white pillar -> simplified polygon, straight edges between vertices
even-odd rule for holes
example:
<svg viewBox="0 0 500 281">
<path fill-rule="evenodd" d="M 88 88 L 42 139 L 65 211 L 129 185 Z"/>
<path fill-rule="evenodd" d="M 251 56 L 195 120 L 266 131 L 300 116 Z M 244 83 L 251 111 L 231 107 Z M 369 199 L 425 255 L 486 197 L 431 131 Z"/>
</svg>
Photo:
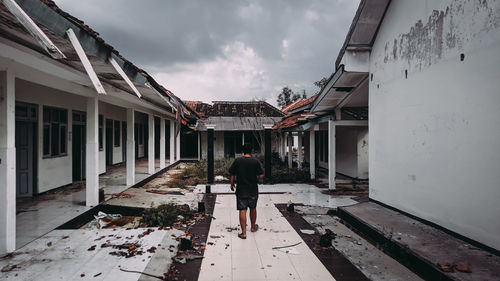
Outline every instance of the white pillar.
<svg viewBox="0 0 500 281">
<path fill-rule="evenodd" d="M 165 119 L 161 118 L 160 119 L 160 162 L 160 169 L 162 169 L 166 167 L 165 158 L 165 148 L 166 144 L 165 131 Z"/>
<path fill-rule="evenodd" d="M 126 185 L 131 186 L 135 184 L 135 141 L 134 137 L 135 121 L 135 114 L 134 109 L 128 107 L 127 112 L 127 142 L 126 177 Z"/>
<path fill-rule="evenodd" d="M 298 145 L 297 149 L 298 155 L 297 159 L 298 167 L 300 170 L 302 167 L 303 158 L 302 155 L 302 132 L 298 132 Z"/>
<path fill-rule="evenodd" d="M 174 120 L 170 120 L 170 137 L 169 135 L 170 152 L 169 157 L 170 155 L 170 163 L 168 164 L 172 165 L 175 161 L 174 156 L 175 158 L 175 135 L 174 137 L 175 131 L 175 122 Z"/>
<path fill-rule="evenodd" d="M 313 181 L 315 178 L 315 171 L 316 173 L 315 166 L 315 132 L 314 130 L 310 130 L 309 133 L 309 158 L 310 172 L 310 176 Z"/>
<path fill-rule="evenodd" d="M 281 138 L 281 161 L 283 162 L 285 161 L 286 151 L 286 134 L 287 133 L 283 132 L 280 134 Z"/>
<path fill-rule="evenodd" d="M 181 143 L 180 142 L 181 128 L 179 127 L 179 132 L 177 136 L 176 137 L 176 160 L 179 161 L 181 157 L 180 152 L 180 147 Z M 180 127 L 181 125 L 179 124 Z"/>
<path fill-rule="evenodd" d="M 16 160 L 15 137 L 15 76 L 10 70 L 0 71 L 0 254 L 14 251 L 16 244 Z"/>
<path fill-rule="evenodd" d="M 149 134 L 148 143 L 148 174 L 152 175 L 155 171 L 155 154 L 154 147 L 155 141 L 154 128 L 155 130 L 154 123 L 154 115 L 150 114 L 148 114 L 148 132 L 149 130 L 148 136 Z"/>
<path fill-rule="evenodd" d="M 98 170 L 99 162 L 98 133 L 98 98 L 96 96 L 87 98 L 86 119 L 86 206 L 90 207 L 99 205 L 99 168 Z"/>
<path fill-rule="evenodd" d="M 288 132 L 288 164 L 289 168 L 292 168 L 293 166 L 292 162 L 293 156 L 293 147 L 292 143 L 293 141 L 293 137 L 292 132 Z"/>
<path fill-rule="evenodd" d="M 329 182 L 329 190 L 334 190 L 335 188 L 336 166 L 336 134 L 335 121 L 329 119 L 328 124 L 328 160 Z"/>
</svg>

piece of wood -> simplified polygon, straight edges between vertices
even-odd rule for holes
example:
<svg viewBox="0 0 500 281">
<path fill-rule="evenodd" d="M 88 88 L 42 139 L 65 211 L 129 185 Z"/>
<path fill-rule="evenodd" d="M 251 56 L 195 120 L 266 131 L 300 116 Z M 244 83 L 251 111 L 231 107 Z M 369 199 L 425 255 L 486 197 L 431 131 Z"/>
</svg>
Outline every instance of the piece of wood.
<svg viewBox="0 0 500 281">
<path fill-rule="evenodd" d="M 96 90 L 99 94 L 106 94 L 106 92 L 103 86 L 97 76 L 86 54 L 74 32 L 71 28 L 66 31 L 67 35 L 82 63 L 88 75 Z"/>
<path fill-rule="evenodd" d="M 112 56 L 109 60 L 111 64 L 120 75 L 127 83 L 132 89 L 136 95 L 140 98 L 141 98 L 141 95 L 137 88 L 135 86 L 117 62 Z"/>
<path fill-rule="evenodd" d="M 161 98 L 175 111 L 177 111 L 177 107 L 176 107 L 164 96 L 156 90 L 153 86 L 148 83 L 145 83 L 146 86 L 152 90 Z"/>
<path fill-rule="evenodd" d="M 32 35 L 45 50 L 55 59 L 67 58 L 48 37 L 24 11 L 14 0 L 3 0 L 4 4 L 9 10 L 18 20 Z"/>
</svg>

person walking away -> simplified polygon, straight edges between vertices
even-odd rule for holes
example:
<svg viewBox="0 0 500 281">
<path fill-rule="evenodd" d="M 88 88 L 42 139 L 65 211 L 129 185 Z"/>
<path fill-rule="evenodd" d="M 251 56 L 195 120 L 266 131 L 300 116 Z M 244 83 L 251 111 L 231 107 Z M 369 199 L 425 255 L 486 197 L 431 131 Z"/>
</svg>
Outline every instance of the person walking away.
<svg viewBox="0 0 500 281">
<path fill-rule="evenodd" d="M 264 172 L 261 163 L 256 158 L 252 157 L 252 145 L 248 143 L 243 145 L 243 151 L 244 155 L 235 159 L 229 169 L 230 177 L 230 183 L 231 191 L 234 191 L 235 179 L 236 177 L 236 197 L 237 209 L 239 212 L 239 219 L 242 232 L 237 236 L 242 239 L 246 239 L 246 232 L 247 210 L 249 207 L 250 209 L 251 233 L 257 231 L 259 227 L 256 223 L 257 213 L 256 209 L 258 197 L 258 179 L 264 177 Z"/>
</svg>

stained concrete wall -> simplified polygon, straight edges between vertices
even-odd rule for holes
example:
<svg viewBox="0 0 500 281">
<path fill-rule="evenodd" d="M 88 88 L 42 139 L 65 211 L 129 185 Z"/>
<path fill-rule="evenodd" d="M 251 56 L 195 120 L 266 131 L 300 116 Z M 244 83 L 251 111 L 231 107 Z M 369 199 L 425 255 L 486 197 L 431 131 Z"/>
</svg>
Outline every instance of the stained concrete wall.
<svg viewBox="0 0 500 281">
<path fill-rule="evenodd" d="M 500 197 L 500 147 L 500 78 L 500 1 L 466 1 L 406 0 L 391 2 L 374 44 L 370 58 L 370 70 L 374 78 L 369 84 L 370 192 L 370 198 L 377 200 L 442 226 L 500 250 L 500 205 L 497 201 Z"/>
</svg>

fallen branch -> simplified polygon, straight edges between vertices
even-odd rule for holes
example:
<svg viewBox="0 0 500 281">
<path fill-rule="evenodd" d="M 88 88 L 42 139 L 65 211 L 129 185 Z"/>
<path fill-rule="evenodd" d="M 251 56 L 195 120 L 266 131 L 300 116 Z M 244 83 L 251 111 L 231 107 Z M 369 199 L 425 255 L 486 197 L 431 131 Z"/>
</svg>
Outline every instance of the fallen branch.
<svg viewBox="0 0 500 281">
<path fill-rule="evenodd" d="M 271 249 L 276 249 L 287 248 L 296 246 L 302 243 L 303 242 L 298 242 L 298 243 L 286 246 L 282 246 L 274 247 Z"/>
<path fill-rule="evenodd" d="M 162 276 L 159 276 L 143 272 L 131 270 L 127 270 L 122 268 L 119 269 L 122 271 L 132 273 L 136 273 L 143 274 L 150 277 L 156 278 L 161 280 L 165 280 L 166 279 Z"/>
</svg>

